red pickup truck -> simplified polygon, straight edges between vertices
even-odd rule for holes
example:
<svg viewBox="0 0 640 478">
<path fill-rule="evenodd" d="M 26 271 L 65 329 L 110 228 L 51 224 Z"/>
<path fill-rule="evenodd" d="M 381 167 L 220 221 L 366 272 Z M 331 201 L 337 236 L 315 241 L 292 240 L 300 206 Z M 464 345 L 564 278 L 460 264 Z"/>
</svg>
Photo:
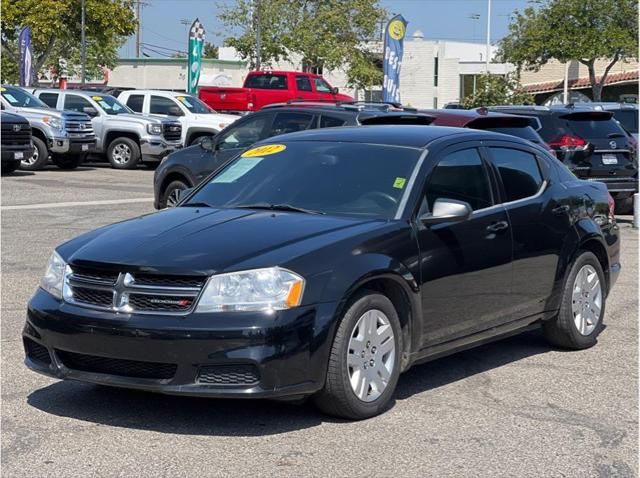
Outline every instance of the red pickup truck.
<svg viewBox="0 0 640 478">
<path fill-rule="evenodd" d="M 240 112 L 257 111 L 266 105 L 294 100 L 323 101 L 353 101 L 352 97 L 338 93 L 338 89 L 331 86 L 322 76 L 310 73 L 282 71 L 254 71 L 247 74 L 243 88 L 202 86 L 199 90 L 199 98 L 214 110 L 228 112 Z"/>
</svg>

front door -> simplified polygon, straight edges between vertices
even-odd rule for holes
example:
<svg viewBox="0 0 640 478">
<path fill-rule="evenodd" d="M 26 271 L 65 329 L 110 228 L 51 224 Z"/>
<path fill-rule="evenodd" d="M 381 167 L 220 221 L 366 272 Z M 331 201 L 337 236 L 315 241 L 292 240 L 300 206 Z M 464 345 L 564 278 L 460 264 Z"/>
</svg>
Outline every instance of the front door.
<svg viewBox="0 0 640 478">
<path fill-rule="evenodd" d="M 482 158 L 477 147 L 472 147 L 468 145 L 453 147 L 438 154 L 433 168 L 428 174 L 423 198 L 418 217 L 431 210 L 436 199 L 447 198 L 469 203 L 473 211 L 472 216 L 464 222 L 425 226 L 418 221 L 418 238 L 420 250 L 421 290 L 424 322 L 423 333 L 423 345 L 428 346 L 469 335 L 505 322 L 512 306 L 511 284 L 512 270 L 512 244 L 510 227 L 507 214 L 502 206 L 497 204 L 495 185 L 486 162 Z"/>
</svg>

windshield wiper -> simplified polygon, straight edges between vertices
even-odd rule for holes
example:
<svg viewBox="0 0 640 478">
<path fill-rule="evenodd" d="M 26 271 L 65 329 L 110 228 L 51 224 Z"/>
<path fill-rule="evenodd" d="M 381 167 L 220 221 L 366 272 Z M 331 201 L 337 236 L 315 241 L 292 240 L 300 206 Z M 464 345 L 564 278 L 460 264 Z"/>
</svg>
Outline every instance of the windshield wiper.
<svg viewBox="0 0 640 478">
<path fill-rule="evenodd" d="M 309 214 L 316 214 L 323 215 L 327 213 L 319 211 L 298 207 L 292 205 L 286 204 L 255 203 L 257 204 L 237 205 L 233 205 L 227 206 L 231 208 L 244 209 L 261 209 L 282 211 L 286 211 L 299 212 Z"/>
</svg>

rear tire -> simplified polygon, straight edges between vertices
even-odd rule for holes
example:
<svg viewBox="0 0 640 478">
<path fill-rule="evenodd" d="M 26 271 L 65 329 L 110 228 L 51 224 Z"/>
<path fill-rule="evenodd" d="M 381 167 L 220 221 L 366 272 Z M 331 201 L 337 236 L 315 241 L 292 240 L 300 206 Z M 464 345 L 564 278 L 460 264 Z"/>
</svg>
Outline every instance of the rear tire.
<svg viewBox="0 0 640 478">
<path fill-rule="evenodd" d="M 31 171 L 41 170 L 47 165 L 49 154 L 47 147 L 44 141 L 33 135 L 32 140 L 34 147 L 32 156 L 21 161 L 19 169 Z"/>
<path fill-rule="evenodd" d="M 314 396 L 314 402 L 322 411 L 330 415 L 356 420 L 365 419 L 379 414 L 386 410 L 395 390 L 400 373 L 402 342 L 401 327 L 397 313 L 391 301 L 385 296 L 372 291 L 364 291 L 352 300 L 340 322 L 332 345 L 324 388 Z M 372 327 L 368 326 L 367 317 L 371 320 Z M 372 330 L 371 334 L 367 335 L 367 330 Z"/>
<path fill-rule="evenodd" d="M 583 349 L 591 347 L 597 343 L 597 337 L 602 330 L 605 310 L 606 286 L 605 278 L 602 267 L 597 257 L 591 252 L 582 250 L 571 266 L 565 283 L 559 312 L 556 317 L 548 321 L 543 322 L 543 330 L 545 337 L 552 345 L 569 349 Z"/>
<path fill-rule="evenodd" d="M 187 189 L 190 187 L 184 182 L 180 180 L 175 180 L 169 183 L 162 193 L 159 206 L 161 210 L 168 207 L 175 207 L 175 206 L 179 200 L 179 192 Z"/>
<path fill-rule="evenodd" d="M 633 195 L 623 199 L 615 199 L 615 214 L 618 215 L 618 214 L 623 215 L 628 215 L 633 214 Z"/>
<path fill-rule="evenodd" d="M 67 170 L 71 170 L 77 168 L 84 160 L 84 155 L 58 155 L 56 154 L 52 156 L 53 163 L 61 169 Z"/>
<path fill-rule="evenodd" d="M 135 169 L 139 163 L 141 155 L 139 146 L 137 142 L 127 137 L 118 137 L 111 141 L 107 150 L 107 157 L 114 169 Z"/>
</svg>

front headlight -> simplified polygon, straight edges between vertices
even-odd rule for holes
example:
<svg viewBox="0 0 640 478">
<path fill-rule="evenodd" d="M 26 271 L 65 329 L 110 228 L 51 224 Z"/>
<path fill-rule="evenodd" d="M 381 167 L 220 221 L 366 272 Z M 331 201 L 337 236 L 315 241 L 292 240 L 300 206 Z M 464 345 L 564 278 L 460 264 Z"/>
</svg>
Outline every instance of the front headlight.
<svg viewBox="0 0 640 478">
<path fill-rule="evenodd" d="M 65 273 L 67 265 L 61 257 L 54 251 L 50 258 L 44 275 L 42 278 L 40 286 L 46 291 L 58 299 L 62 299 L 63 295 L 63 289 Z"/>
<path fill-rule="evenodd" d="M 303 278 L 292 272 L 278 267 L 267 268 L 216 275 L 210 278 L 199 300 L 196 312 L 245 311 L 265 311 L 289 309 L 300 305 L 304 289 L 305 282 Z"/>
<path fill-rule="evenodd" d="M 162 125 L 158 124 L 148 124 L 147 126 L 147 130 L 149 134 L 154 135 L 161 135 L 162 133 Z"/>
<path fill-rule="evenodd" d="M 47 123 L 49 126 L 55 129 L 62 130 L 64 129 L 64 122 L 62 119 L 58 118 L 48 117 L 43 117 L 43 122 Z"/>
</svg>

